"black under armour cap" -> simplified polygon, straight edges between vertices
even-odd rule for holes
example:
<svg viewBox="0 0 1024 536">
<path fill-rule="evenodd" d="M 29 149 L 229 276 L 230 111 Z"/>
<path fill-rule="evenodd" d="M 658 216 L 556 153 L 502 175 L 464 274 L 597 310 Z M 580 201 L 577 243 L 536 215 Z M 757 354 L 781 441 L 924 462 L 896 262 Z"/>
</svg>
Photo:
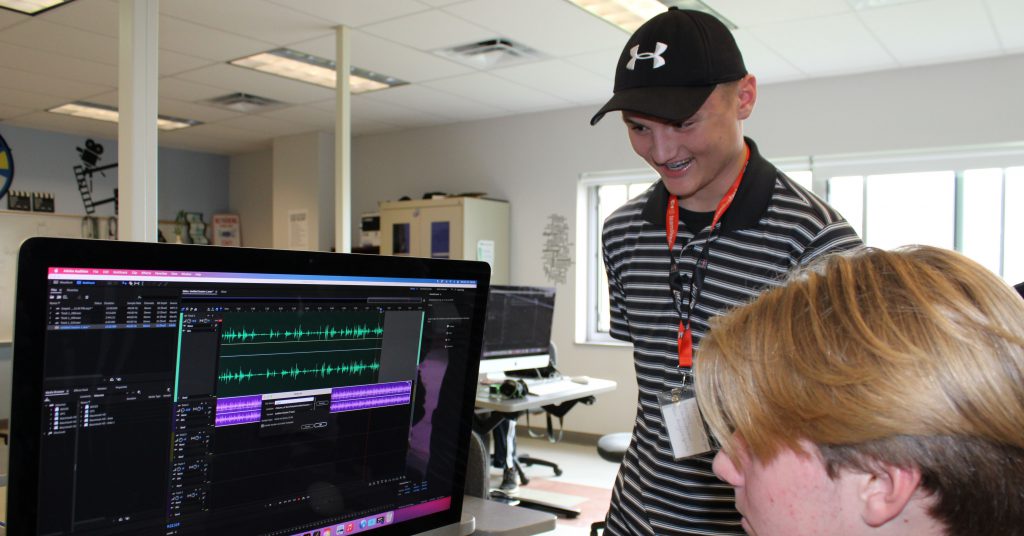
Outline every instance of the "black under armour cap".
<svg viewBox="0 0 1024 536">
<path fill-rule="evenodd" d="M 644 23 L 630 38 L 620 56 L 615 78 L 614 95 L 591 120 L 594 125 L 608 112 L 617 110 L 634 112 L 674 121 L 682 121 L 693 115 L 709 96 L 717 84 L 738 80 L 747 74 L 741 54 L 731 32 L 720 20 L 709 14 L 697 11 L 672 8 Z"/>
</svg>

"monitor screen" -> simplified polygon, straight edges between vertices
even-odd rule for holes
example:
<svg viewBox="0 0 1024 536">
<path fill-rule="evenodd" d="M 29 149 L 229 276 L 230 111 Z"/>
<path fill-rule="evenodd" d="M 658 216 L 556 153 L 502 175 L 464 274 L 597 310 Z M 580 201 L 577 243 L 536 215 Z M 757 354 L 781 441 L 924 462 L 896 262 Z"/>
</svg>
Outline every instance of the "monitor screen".
<svg viewBox="0 0 1024 536">
<path fill-rule="evenodd" d="M 490 287 L 480 368 L 481 373 L 501 372 L 547 367 L 550 359 L 549 353 L 556 289 L 547 287 L 515 286 L 495 286 Z"/>
<path fill-rule="evenodd" d="M 32 238 L 22 248 L 19 263 L 13 366 L 14 396 L 8 519 L 8 535 L 207 535 L 332 536 L 372 531 L 377 535 L 418 533 L 459 522 L 489 269 L 484 263 L 303 252 Z"/>
</svg>

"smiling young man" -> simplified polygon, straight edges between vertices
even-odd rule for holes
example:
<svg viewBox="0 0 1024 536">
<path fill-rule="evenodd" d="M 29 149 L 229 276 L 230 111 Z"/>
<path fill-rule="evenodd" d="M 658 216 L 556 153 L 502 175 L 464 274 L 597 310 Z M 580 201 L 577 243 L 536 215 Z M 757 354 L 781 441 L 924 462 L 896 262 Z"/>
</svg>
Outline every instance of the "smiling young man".
<svg viewBox="0 0 1024 536">
<path fill-rule="evenodd" d="M 678 432 L 665 425 L 660 397 L 683 385 L 690 374 L 693 352 L 707 332 L 710 319 L 778 284 L 789 271 L 827 253 L 861 246 L 860 238 L 837 212 L 786 176 L 761 156 L 753 141 L 743 136 L 742 123 L 752 114 L 757 96 L 756 79 L 746 71 L 742 56 L 729 30 L 713 16 L 694 11 L 671 9 L 647 22 L 630 37 L 618 61 L 613 98 L 591 119 L 594 124 L 610 111 L 621 111 L 633 150 L 660 174 L 661 181 L 613 213 L 605 222 L 602 239 L 610 290 L 611 336 L 632 343 L 639 390 L 633 437 L 615 483 L 607 521 L 607 534 L 743 535 L 732 491 L 712 474 L 712 454 L 676 458 L 669 436 Z"/>
<path fill-rule="evenodd" d="M 723 448 L 714 461 L 714 472 L 734 488 L 746 532 L 756 536 L 1024 536 L 1024 323 L 1024 303 L 1006 283 L 980 265 L 955 252 L 923 245 L 890 251 L 866 249 L 851 254 L 835 255 L 791 277 L 785 286 L 768 291 L 752 303 L 715 320 L 695 363 L 698 403 Z"/>
</svg>

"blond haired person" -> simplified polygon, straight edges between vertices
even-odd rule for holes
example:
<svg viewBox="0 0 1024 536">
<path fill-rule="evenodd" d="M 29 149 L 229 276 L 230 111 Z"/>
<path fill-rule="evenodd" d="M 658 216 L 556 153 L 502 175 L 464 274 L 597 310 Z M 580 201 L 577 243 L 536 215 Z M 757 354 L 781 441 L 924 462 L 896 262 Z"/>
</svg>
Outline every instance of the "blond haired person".
<svg viewBox="0 0 1024 536">
<path fill-rule="evenodd" d="M 894 251 L 866 250 L 831 257 L 715 322 L 694 361 L 698 400 L 708 424 L 723 446 L 713 463 L 715 473 L 734 488 L 745 531 L 760 536 L 950 535 L 955 536 L 1024 535 L 1024 301 L 1005 283 L 977 263 L 949 250 L 919 246 Z"/>
</svg>

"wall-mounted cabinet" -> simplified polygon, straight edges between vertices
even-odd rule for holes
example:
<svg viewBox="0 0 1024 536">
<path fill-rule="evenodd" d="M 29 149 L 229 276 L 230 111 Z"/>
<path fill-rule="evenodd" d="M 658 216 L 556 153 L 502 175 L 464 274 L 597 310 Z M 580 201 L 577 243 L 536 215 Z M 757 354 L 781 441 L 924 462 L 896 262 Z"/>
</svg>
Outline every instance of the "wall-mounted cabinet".
<svg viewBox="0 0 1024 536">
<path fill-rule="evenodd" d="M 492 267 L 491 284 L 509 284 L 509 204 L 504 201 L 465 197 L 437 199 L 383 202 L 380 206 L 380 252 L 384 255 L 391 255 L 487 261 Z"/>
</svg>

